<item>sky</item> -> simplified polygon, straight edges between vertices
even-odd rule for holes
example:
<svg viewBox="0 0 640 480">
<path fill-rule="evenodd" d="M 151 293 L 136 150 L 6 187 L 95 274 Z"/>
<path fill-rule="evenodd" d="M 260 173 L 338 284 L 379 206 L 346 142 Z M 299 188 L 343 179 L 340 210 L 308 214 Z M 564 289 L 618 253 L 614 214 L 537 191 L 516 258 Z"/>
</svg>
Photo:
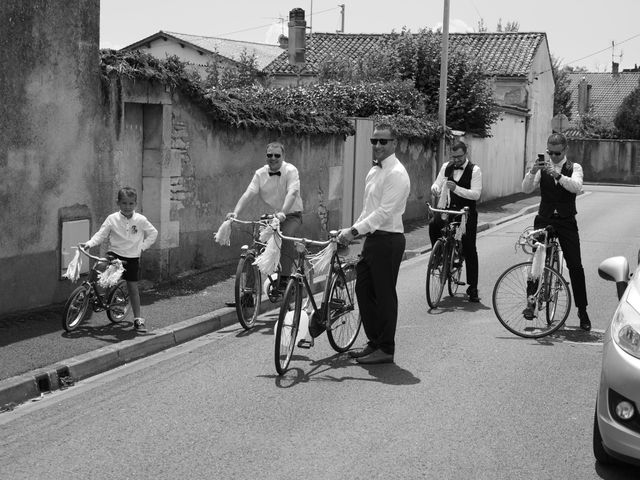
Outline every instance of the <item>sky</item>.
<svg viewBox="0 0 640 480">
<path fill-rule="evenodd" d="M 437 0 L 179 0 L 100 0 L 101 8 L 100 31 L 100 48 L 122 48 L 162 30 L 166 31 L 262 43 L 276 44 L 279 35 L 288 31 L 287 26 L 289 11 L 294 8 L 304 8 L 307 24 L 315 32 L 335 32 L 341 28 L 341 11 L 340 4 L 344 4 L 344 33 L 387 33 L 405 27 L 413 31 L 426 27 L 435 29 L 442 26 L 445 0 Z M 618 62 L 621 70 L 640 64 L 640 0 L 450 0 L 450 32 L 478 32 L 478 23 L 482 20 L 490 32 L 495 31 L 498 23 L 519 22 L 519 32 L 546 32 L 551 54 L 565 65 L 584 67 L 589 71 L 598 72 L 611 71 L 612 60 Z"/>
</svg>

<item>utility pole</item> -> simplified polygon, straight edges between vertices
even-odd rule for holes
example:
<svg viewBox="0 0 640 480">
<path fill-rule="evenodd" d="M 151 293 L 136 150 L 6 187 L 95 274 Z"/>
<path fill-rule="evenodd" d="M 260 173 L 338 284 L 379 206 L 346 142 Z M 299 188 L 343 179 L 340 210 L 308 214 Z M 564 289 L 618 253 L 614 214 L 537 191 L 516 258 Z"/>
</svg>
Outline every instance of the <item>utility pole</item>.
<svg viewBox="0 0 640 480">
<path fill-rule="evenodd" d="M 341 8 L 341 27 L 339 31 L 336 33 L 344 33 L 345 13 L 345 4 L 341 4 L 337 5 Z"/>
<path fill-rule="evenodd" d="M 442 29 L 442 46 L 441 61 L 440 78 L 439 101 L 439 110 L 438 119 L 443 128 L 446 128 L 446 111 L 447 89 L 448 62 L 449 12 L 450 0 L 444 0 L 443 28 Z M 437 158 L 432 173 L 432 179 L 434 182 L 438 172 L 438 168 L 444 163 L 445 145 L 445 132 L 443 129 L 443 134 L 440 139 Z"/>
</svg>

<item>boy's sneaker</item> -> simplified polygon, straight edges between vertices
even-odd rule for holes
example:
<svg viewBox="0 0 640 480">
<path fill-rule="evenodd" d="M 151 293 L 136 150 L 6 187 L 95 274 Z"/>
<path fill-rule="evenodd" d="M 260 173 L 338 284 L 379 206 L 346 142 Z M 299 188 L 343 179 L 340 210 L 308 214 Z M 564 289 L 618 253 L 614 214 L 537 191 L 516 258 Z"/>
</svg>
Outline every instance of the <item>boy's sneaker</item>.
<svg viewBox="0 0 640 480">
<path fill-rule="evenodd" d="M 145 326 L 145 322 L 143 318 L 134 318 L 134 328 L 137 332 L 141 332 L 142 333 L 147 332 L 147 330 Z"/>
</svg>

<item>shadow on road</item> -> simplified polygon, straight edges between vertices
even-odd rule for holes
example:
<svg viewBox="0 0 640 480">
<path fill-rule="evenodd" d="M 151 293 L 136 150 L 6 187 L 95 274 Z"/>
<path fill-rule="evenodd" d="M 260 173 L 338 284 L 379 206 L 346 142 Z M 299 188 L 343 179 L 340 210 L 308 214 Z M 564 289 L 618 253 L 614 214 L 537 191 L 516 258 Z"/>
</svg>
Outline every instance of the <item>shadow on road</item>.
<svg viewBox="0 0 640 480">
<path fill-rule="evenodd" d="M 599 462 L 595 462 L 595 469 L 598 476 L 603 479 L 608 480 L 628 480 L 640 478 L 640 467 L 624 464 L 608 465 L 600 464 Z"/>
<path fill-rule="evenodd" d="M 310 361 L 311 369 L 307 371 L 297 367 L 291 368 L 281 376 L 274 375 L 276 386 L 280 388 L 290 388 L 298 384 L 313 381 L 343 382 L 348 380 L 378 382 L 393 385 L 411 385 L 419 383 L 420 379 L 416 377 L 409 371 L 394 363 L 377 365 L 359 365 L 345 353 L 339 353 L 322 359 Z M 340 376 L 338 370 L 344 367 L 351 367 L 355 365 L 367 370 L 371 378 L 356 377 L 351 375 L 345 376 Z M 309 360 L 307 356 L 294 355 L 291 362 Z"/>
</svg>

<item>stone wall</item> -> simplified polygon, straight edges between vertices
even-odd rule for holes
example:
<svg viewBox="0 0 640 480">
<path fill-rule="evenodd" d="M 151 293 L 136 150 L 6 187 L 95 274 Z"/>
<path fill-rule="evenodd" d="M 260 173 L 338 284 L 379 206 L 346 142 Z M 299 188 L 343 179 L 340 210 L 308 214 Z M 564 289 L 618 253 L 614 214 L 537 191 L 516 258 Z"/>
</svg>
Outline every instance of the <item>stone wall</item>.
<svg viewBox="0 0 640 480">
<path fill-rule="evenodd" d="M 632 184 L 636 185 L 640 184 L 640 140 L 611 140 L 589 139 L 569 139 L 569 145 L 567 157 L 571 160 L 581 164 L 583 168 L 585 181 L 592 182 Z"/>
</svg>

